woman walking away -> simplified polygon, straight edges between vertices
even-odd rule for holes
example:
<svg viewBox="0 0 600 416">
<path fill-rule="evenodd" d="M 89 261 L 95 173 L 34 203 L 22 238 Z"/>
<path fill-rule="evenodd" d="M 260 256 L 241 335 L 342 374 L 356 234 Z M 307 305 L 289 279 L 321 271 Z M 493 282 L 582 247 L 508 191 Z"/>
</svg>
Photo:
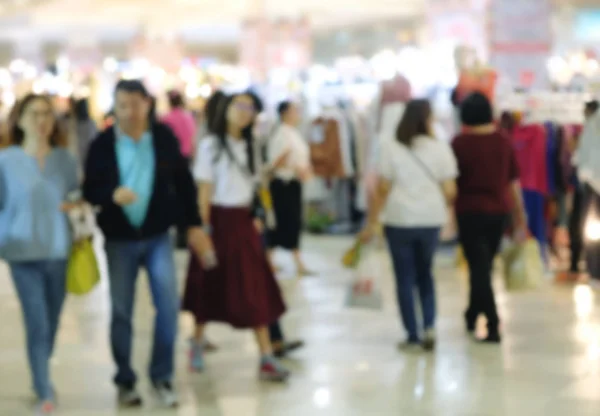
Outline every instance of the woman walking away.
<svg viewBox="0 0 600 416">
<path fill-rule="evenodd" d="M 465 315 L 466 326 L 469 333 L 474 333 L 478 316 L 484 313 L 488 322 L 488 336 L 482 341 L 490 343 L 499 343 L 501 340 L 499 328 L 500 323 L 496 307 L 492 284 L 493 262 L 498 251 L 512 208 L 515 213 L 513 224 L 517 231 L 516 235 L 520 240 L 526 237 L 526 224 L 516 156 L 511 141 L 504 133 L 500 132 L 493 122 L 493 113 L 491 105 L 487 98 L 479 93 L 474 93 L 465 99 L 461 107 L 461 122 L 467 129 L 455 138 L 452 145 L 457 159 L 460 174 L 458 178 L 458 194 L 456 202 L 460 243 L 464 251 L 469 268 L 470 282 L 470 292 L 469 305 Z"/>
<path fill-rule="evenodd" d="M 409 339 L 399 347 L 409 348 L 421 345 L 427 350 L 435 348 L 435 328 L 436 302 L 432 266 L 441 228 L 448 219 L 447 205 L 455 198 L 457 169 L 456 162 L 449 145 L 434 138 L 432 134 L 432 114 L 429 102 L 425 100 L 412 100 L 407 106 L 396 133 L 396 140 L 384 141 L 378 158 L 378 185 L 377 194 L 370 210 L 366 227 L 361 234 L 361 239 L 366 242 L 372 238 L 382 211 L 385 232 L 392 258 L 396 278 L 397 294 L 402 320 Z M 415 310 L 413 290 L 414 286 L 418 288 L 423 316 L 423 329 L 418 328 Z"/>
<path fill-rule="evenodd" d="M 271 249 L 278 247 L 292 251 L 298 276 L 310 275 L 301 258 L 300 247 L 300 237 L 302 225 L 302 183 L 310 179 L 311 171 L 308 145 L 301 135 L 297 128 L 300 121 L 300 111 L 292 102 L 282 102 L 278 108 L 280 123 L 268 145 L 268 163 L 274 178 L 270 184 L 270 189 L 276 221 L 276 229 L 270 232 L 267 239 Z"/>
<path fill-rule="evenodd" d="M 11 121 L 8 146 L 0 151 L 0 258 L 8 262 L 17 294 L 21 304 L 26 331 L 28 358 L 33 380 L 33 385 L 39 401 L 39 414 L 53 414 L 55 403 L 55 393 L 51 383 L 49 362 L 53 351 L 62 307 L 65 296 L 66 266 L 71 246 L 71 239 L 68 220 L 65 213 L 72 205 L 66 202 L 78 198 L 77 162 L 66 148 L 66 138 L 60 134 L 58 123 L 50 99 L 45 96 L 31 94 L 25 97 L 16 108 Z"/>
<path fill-rule="evenodd" d="M 195 342 L 191 354 L 191 368 L 200 372 L 203 368 L 202 343 L 206 322 L 227 322 L 235 328 L 254 330 L 261 355 L 259 375 L 261 379 L 269 381 L 285 381 L 290 374 L 274 357 L 267 326 L 279 319 L 285 308 L 279 288 L 269 264 L 259 235 L 260 223 L 253 217 L 252 206 L 256 191 L 255 173 L 256 169 L 252 131 L 256 105 L 251 95 L 241 94 L 227 99 L 215 125 L 215 134 L 201 142 L 195 164 L 194 173 L 199 185 L 201 215 L 211 232 L 219 266 L 209 271 L 203 269 L 197 258 L 191 257 L 182 309 L 194 313 L 197 325 Z"/>
</svg>

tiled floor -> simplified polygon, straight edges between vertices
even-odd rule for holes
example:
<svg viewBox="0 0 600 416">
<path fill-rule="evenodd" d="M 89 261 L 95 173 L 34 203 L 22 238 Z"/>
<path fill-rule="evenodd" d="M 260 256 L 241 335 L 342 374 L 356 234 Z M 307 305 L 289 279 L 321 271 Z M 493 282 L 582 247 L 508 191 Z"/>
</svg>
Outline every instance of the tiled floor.
<svg viewBox="0 0 600 416">
<path fill-rule="evenodd" d="M 465 338 L 461 319 L 465 293 L 464 280 L 454 269 L 450 256 L 439 255 L 437 278 L 439 299 L 439 348 L 434 355 L 399 353 L 394 346 L 403 336 L 397 315 L 389 271 L 384 283 L 386 303 L 384 312 L 350 310 L 344 307 L 345 290 L 352 276 L 339 268 L 339 257 L 349 240 L 328 238 L 306 239 L 307 259 L 320 276 L 299 281 L 287 278 L 281 281 L 291 309 L 284 322 L 288 335 L 304 338 L 309 346 L 288 362 L 295 374 L 288 386 L 261 385 L 256 379 L 256 349 L 250 332 L 237 332 L 219 325 L 210 326 L 209 335 L 220 347 L 220 351 L 209 357 L 207 374 L 194 375 L 187 373 L 185 360 L 186 336 L 191 330 L 191 318 L 182 315 L 177 384 L 183 404 L 177 411 L 161 411 L 149 400 L 144 411 L 118 413 L 114 404 L 114 392 L 110 382 L 113 369 L 107 341 L 107 301 L 105 284 L 87 298 L 69 298 L 52 371 L 60 396 L 61 416 L 91 415 L 272 416 L 400 416 L 595 416 L 600 415 L 600 310 L 596 295 L 586 287 L 570 288 L 547 287 L 535 293 L 517 294 L 501 293 L 498 300 L 504 321 L 505 343 L 500 347 L 474 345 Z M 31 393 L 24 352 L 20 313 L 6 269 L 0 269 L 0 416 L 30 415 Z M 145 281 L 141 278 L 136 316 L 135 365 L 143 375 L 149 352 L 153 312 Z M 183 267 L 186 257 L 182 255 L 179 260 Z M 279 259 L 286 264 L 287 256 Z"/>
</svg>

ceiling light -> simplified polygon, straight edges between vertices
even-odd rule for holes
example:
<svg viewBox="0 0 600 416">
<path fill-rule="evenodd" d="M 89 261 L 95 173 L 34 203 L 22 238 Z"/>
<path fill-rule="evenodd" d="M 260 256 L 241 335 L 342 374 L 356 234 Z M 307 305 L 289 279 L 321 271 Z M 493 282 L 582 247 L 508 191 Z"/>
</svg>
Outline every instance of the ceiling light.
<svg viewBox="0 0 600 416">
<path fill-rule="evenodd" d="M 0 87 L 7 87 L 11 85 L 12 83 L 12 78 L 10 72 L 5 68 L 0 68 Z"/>
<path fill-rule="evenodd" d="M 15 94 L 11 91 L 4 91 L 2 94 L 2 101 L 3 105 L 10 108 L 11 107 L 15 104 L 16 100 L 16 98 Z"/>
<path fill-rule="evenodd" d="M 56 66 L 59 72 L 68 72 L 70 66 L 70 62 L 68 58 L 66 56 L 62 56 L 58 58 L 56 62 Z"/>
<path fill-rule="evenodd" d="M 29 79 L 34 79 L 37 75 L 38 72 L 34 65 L 26 65 L 25 69 L 24 67 L 23 74 L 24 78 Z"/>
<path fill-rule="evenodd" d="M 103 63 L 103 67 L 106 72 L 113 73 L 117 71 L 118 69 L 118 61 L 113 57 L 109 57 L 105 58 Z"/>
<path fill-rule="evenodd" d="M 42 82 L 38 80 L 34 82 L 32 88 L 32 92 L 35 94 L 40 94 L 44 93 L 45 88 L 44 87 L 43 82 Z"/>
<path fill-rule="evenodd" d="M 20 59 L 15 59 L 10 63 L 9 68 L 11 72 L 15 73 L 19 73 L 23 72 L 27 64 L 24 60 Z"/>
</svg>

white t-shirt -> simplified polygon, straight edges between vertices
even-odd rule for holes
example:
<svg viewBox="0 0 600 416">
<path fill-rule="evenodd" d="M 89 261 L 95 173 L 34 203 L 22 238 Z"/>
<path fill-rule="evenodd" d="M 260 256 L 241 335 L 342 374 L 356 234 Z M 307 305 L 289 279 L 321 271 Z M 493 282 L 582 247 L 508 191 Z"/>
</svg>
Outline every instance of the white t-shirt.
<svg viewBox="0 0 600 416">
<path fill-rule="evenodd" d="M 219 139 L 213 135 L 201 140 L 198 148 L 193 171 L 196 182 L 213 183 L 213 191 L 212 204 L 225 207 L 247 207 L 252 204 L 256 183 L 252 175 L 242 167 L 248 166 L 246 144 L 243 140 L 228 138 L 228 145 L 236 161 L 232 161 L 225 149 L 221 150 L 219 155 Z"/>
<path fill-rule="evenodd" d="M 285 165 L 274 172 L 275 176 L 280 179 L 288 181 L 296 179 L 296 171 L 299 169 L 307 169 L 310 165 L 310 150 L 308 145 L 301 135 L 299 131 L 293 127 L 282 123 L 276 130 L 268 145 L 268 161 L 271 166 L 281 155 L 288 151 L 290 152 Z"/>
<path fill-rule="evenodd" d="M 382 141 L 377 158 L 377 169 L 379 176 L 392 182 L 392 187 L 383 211 L 383 223 L 390 226 L 401 227 L 440 227 L 447 223 L 447 208 L 445 199 L 440 186 L 443 181 L 454 179 L 458 176 L 457 162 L 451 149 L 447 143 L 425 136 L 421 136 L 415 139 L 411 149 L 396 141 Z M 414 158 L 418 157 L 422 164 Z"/>
</svg>

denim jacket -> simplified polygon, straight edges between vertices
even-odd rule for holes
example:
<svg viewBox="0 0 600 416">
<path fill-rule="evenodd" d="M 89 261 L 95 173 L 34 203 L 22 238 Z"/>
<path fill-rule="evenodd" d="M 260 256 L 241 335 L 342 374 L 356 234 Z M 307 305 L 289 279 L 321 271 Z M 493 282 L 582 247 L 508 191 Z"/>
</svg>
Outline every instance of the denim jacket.
<svg viewBox="0 0 600 416">
<path fill-rule="evenodd" d="M 48 155 L 42 169 L 33 157 L 24 152 L 21 147 L 13 146 L 0 151 L 0 258 L 10 262 L 67 259 L 71 246 L 71 232 L 67 215 L 61 211 L 61 206 L 68 198 L 69 194 L 78 189 L 77 161 L 66 149 L 53 149 Z"/>
</svg>

